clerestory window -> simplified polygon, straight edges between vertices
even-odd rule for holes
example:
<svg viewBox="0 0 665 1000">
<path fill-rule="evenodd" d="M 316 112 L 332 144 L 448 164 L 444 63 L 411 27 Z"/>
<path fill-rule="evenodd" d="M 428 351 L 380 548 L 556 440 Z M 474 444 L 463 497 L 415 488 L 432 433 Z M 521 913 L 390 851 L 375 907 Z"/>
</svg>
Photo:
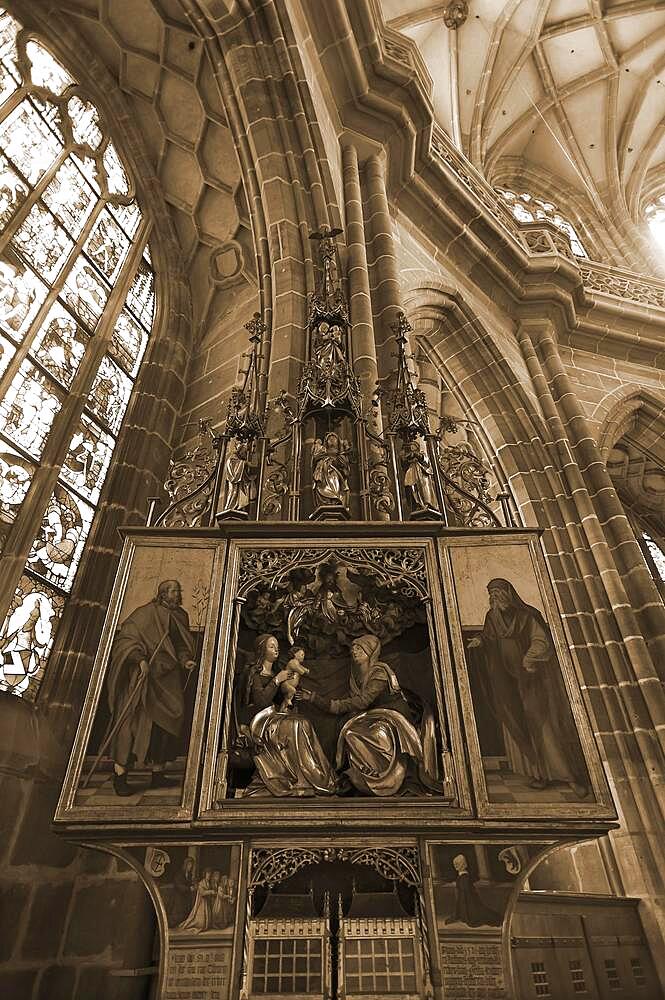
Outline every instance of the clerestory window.
<svg viewBox="0 0 665 1000">
<path fill-rule="evenodd" d="M 152 325 L 154 310 L 154 282 L 147 242 L 149 228 L 137 205 L 132 180 L 97 107 L 44 41 L 0 7 L 0 547 L 5 567 L 0 580 L 0 614 L 6 614 L 0 633 L 0 689 L 33 699 L 42 679 L 57 628 L 72 587 Z"/>
<path fill-rule="evenodd" d="M 646 206 L 644 210 L 644 215 L 652 235 L 659 244 L 662 249 L 665 249 L 665 193 Z"/>
<path fill-rule="evenodd" d="M 561 214 L 553 203 L 537 198 L 526 192 L 517 192 L 501 187 L 496 187 L 497 191 L 508 205 L 516 219 L 522 223 L 529 223 L 541 220 L 549 221 L 567 236 L 573 254 L 584 259 L 589 257 L 580 238 L 572 223 Z"/>
</svg>

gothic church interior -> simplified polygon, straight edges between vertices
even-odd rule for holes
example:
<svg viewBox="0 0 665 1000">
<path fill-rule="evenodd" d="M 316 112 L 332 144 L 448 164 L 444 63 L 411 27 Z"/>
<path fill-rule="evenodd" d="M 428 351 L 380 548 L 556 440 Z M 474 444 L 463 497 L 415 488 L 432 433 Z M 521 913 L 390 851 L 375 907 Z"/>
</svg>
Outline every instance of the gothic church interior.
<svg viewBox="0 0 665 1000">
<path fill-rule="evenodd" d="M 16 1000 L 378 1000 L 525 1000 L 535 997 L 658 1000 L 665 994 L 665 864 L 662 803 L 665 632 L 665 4 L 658 0 L 4 0 L 0 5 L 0 561 L 0 993 Z"/>
</svg>

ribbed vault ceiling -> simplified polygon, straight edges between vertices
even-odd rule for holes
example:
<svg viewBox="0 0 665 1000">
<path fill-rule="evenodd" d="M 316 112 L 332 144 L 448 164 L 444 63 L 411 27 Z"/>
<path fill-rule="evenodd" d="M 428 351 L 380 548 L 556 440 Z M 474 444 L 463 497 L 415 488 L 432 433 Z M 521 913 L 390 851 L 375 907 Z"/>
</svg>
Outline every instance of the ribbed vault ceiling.
<svg viewBox="0 0 665 1000">
<path fill-rule="evenodd" d="M 665 179 L 665 2 L 661 0 L 470 0 L 468 20 L 456 31 L 446 28 L 443 18 L 448 3 L 426 3 L 421 0 L 380 0 L 384 21 L 416 42 L 434 82 L 433 97 L 437 119 L 457 144 L 491 180 L 519 173 L 518 167 L 549 172 L 596 203 L 600 198 L 608 209 L 620 207 L 622 200 L 636 221 L 642 197 Z"/>
<path fill-rule="evenodd" d="M 218 255 L 228 241 L 250 244 L 249 223 L 234 145 L 213 75 L 200 38 L 194 34 L 180 0 L 55 0 L 46 6 L 65 16 L 107 66 L 123 91 L 161 185 L 163 195 L 170 208 L 188 269 L 194 307 L 195 328 L 210 314 L 211 274 L 226 266 Z"/>
</svg>

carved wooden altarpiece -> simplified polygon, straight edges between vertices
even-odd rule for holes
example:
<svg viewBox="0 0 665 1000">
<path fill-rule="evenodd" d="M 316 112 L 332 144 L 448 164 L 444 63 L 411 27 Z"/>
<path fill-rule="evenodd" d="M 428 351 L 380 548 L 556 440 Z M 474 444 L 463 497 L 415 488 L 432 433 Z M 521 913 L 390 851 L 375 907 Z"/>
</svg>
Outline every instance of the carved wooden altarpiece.
<svg viewBox="0 0 665 1000">
<path fill-rule="evenodd" d="M 300 997 L 497 999 L 511 994 L 510 919 L 528 872 L 552 849 L 605 834 L 616 818 L 537 533 L 514 527 L 508 495 L 492 492 L 490 471 L 470 444 L 445 445 L 452 419 L 434 429 L 407 352 L 410 327 L 402 315 L 395 326 L 397 363 L 394 380 L 375 397 L 375 421 L 365 412 L 353 368 L 352 333 L 337 271 L 333 231 L 318 232 L 322 277 L 306 329 L 308 352 L 297 394 L 266 402 L 257 388 L 265 330 L 258 315 L 249 325 L 250 343 L 242 384 L 234 389 L 221 435 L 202 424 L 200 442 L 172 465 L 166 510 L 151 509 L 146 528 L 125 529 L 124 550 L 56 816 L 56 830 L 73 840 L 116 853 L 134 866 L 149 890 L 160 920 L 160 960 L 152 995 L 166 1000 Z"/>
</svg>

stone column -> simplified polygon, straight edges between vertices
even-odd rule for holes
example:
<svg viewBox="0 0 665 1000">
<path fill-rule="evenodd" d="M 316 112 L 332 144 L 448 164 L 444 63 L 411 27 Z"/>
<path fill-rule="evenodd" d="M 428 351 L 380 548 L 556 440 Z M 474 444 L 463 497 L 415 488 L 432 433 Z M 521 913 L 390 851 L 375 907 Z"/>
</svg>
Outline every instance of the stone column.
<svg viewBox="0 0 665 1000">
<path fill-rule="evenodd" d="M 357 150 L 353 145 L 346 145 L 342 152 L 343 178 L 346 214 L 347 258 L 347 279 L 351 326 L 351 354 L 353 366 L 360 382 L 364 412 L 369 415 L 378 377 L 378 370 L 367 257 Z M 370 512 L 377 520 L 390 520 L 390 512 L 378 509 L 372 503 Z M 370 462 L 379 459 L 378 449 L 372 449 L 368 444 Z M 380 433 L 382 429 L 380 411 L 376 410 L 377 418 L 375 430 Z M 387 475 L 387 470 L 383 466 L 383 473 Z"/>
<path fill-rule="evenodd" d="M 626 893 L 645 899 L 645 929 L 657 954 L 665 928 L 665 900 L 661 883 L 654 880 L 651 873 L 665 869 L 662 835 L 663 809 L 658 783 L 664 768 L 661 738 L 664 720 L 662 687 L 622 577 L 635 567 L 626 562 L 627 541 L 617 545 L 613 535 L 617 524 L 628 524 L 622 511 L 608 518 L 603 502 L 616 494 L 610 482 L 600 489 L 599 453 L 565 376 L 549 320 L 523 321 L 517 334 L 551 438 L 550 448 L 560 479 L 558 502 L 563 522 L 549 521 L 545 540 L 552 572 L 564 604 L 564 617 L 581 675 L 582 686 L 610 776 L 622 823 L 610 836 Z M 633 538 L 631 547 L 640 552 Z"/>
<path fill-rule="evenodd" d="M 396 362 L 392 356 L 393 332 L 391 327 L 397 320 L 398 313 L 402 310 L 399 270 L 385 181 L 385 170 L 382 160 L 377 156 L 371 156 L 365 163 L 363 172 L 364 210 L 368 237 L 367 244 L 370 263 L 370 283 L 373 307 L 374 331 L 379 377 L 384 380 L 393 370 Z"/>
</svg>

